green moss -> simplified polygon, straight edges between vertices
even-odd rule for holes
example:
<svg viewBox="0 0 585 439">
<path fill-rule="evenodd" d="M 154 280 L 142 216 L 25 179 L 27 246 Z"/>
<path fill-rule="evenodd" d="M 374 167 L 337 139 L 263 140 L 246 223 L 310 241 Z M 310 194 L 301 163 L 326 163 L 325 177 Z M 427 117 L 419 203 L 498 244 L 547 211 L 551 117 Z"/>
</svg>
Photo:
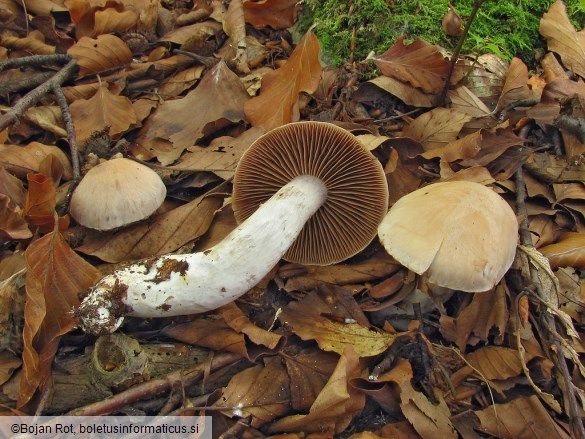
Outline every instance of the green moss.
<svg viewBox="0 0 585 439">
<path fill-rule="evenodd" d="M 419 38 L 452 50 L 457 40 L 447 36 L 441 26 L 442 17 L 448 9 L 449 0 L 353 0 L 302 0 L 300 4 L 305 6 L 305 14 L 300 26 L 306 29 L 312 22 L 319 23 L 314 31 L 322 44 L 324 59 L 333 64 L 338 65 L 349 59 L 352 29 L 356 29 L 356 41 L 355 60 L 363 60 L 371 50 L 381 54 L 394 44 L 398 37 L 405 34 L 410 41 Z M 544 51 L 547 45 L 538 32 L 540 18 L 555 0 L 515 0 L 508 2 L 489 0 L 481 7 L 464 45 L 463 53 L 494 53 L 508 61 L 514 56 L 520 56 L 527 64 L 532 65 L 535 51 Z M 583 28 L 585 21 L 585 0 L 565 0 L 569 15 L 578 31 Z M 474 0 L 460 0 L 452 2 L 463 19 L 470 14 Z M 354 8 L 350 14 L 350 3 Z"/>
</svg>

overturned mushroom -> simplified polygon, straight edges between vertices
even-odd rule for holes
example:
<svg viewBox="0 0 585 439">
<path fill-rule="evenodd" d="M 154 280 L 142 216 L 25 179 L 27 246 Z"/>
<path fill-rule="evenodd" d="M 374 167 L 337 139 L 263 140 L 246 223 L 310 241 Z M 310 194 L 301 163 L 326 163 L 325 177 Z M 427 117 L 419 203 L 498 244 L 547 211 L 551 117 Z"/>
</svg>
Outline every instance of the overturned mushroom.
<svg viewBox="0 0 585 439">
<path fill-rule="evenodd" d="M 147 218 L 154 213 L 163 202 L 166 196 L 166 188 L 158 174 L 146 166 L 126 158 L 116 158 L 104 162 L 90 169 L 81 181 L 73 193 L 70 206 L 70 214 L 82 226 L 102 231 L 115 229 Z"/>
<path fill-rule="evenodd" d="M 308 264 L 330 264 L 349 258 L 367 246 L 376 235 L 377 227 L 387 210 L 388 191 L 382 166 L 350 133 L 332 124 L 315 122 L 298 122 L 280 127 L 259 138 L 240 160 L 234 181 L 234 208 L 237 218 L 244 221 L 222 241 L 206 251 L 194 254 L 168 255 L 136 263 L 103 278 L 91 290 L 75 313 L 81 327 L 87 332 L 98 333 L 114 332 L 121 324 L 123 315 L 142 317 L 163 317 L 204 312 L 217 308 L 238 298 L 259 282 L 285 254 L 288 260 Z"/>
<path fill-rule="evenodd" d="M 381 242 L 389 254 L 406 267 L 419 274 L 425 273 L 431 283 L 447 288 L 469 292 L 483 292 L 491 289 L 500 281 L 513 262 L 518 236 L 518 224 L 515 214 L 506 201 L 492 190 L 480 184 L 466 181 L 454 181 L 433 184 L 417 190 L 399 199 L 392 207 L 380 225 L 378 231 Z"/>
</svg>

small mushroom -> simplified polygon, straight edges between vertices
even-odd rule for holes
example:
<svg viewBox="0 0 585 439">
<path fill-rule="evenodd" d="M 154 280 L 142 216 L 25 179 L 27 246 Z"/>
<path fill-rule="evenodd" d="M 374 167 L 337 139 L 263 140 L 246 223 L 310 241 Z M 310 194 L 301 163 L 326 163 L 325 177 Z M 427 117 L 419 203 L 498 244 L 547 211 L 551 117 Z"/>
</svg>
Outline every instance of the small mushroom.
<svg viewBox="0 0 585 439">
<path fill-rule="evenodd" d="M 215 309 L 238 298 L 259 282 L 286 253 L 287 260 L 309 264 L 331 264 L 353 256 L 367 246 L 376 235 L 378 225 L 387 211 L 388 188 L 380 162 L 348 132 L 332 124 L 316 122 L 298 122 L 274 129 L 257 140 L 240 160 L 234 180 L 233 207 L 241 224 L 217 245 L 201 253 L 164 256 L 136 263 L 103 278 L 94 286 L 75 313 L 80 325 L 87 333 L 110 333 L 118 328 L 124 315 L 140 317 L 162 317 L 199 313 Z"/>
<path fill-rule="evenodd" d="M 419 274 L 427 273 L 429 282 L 442 287 L 469 292 L 481 292 L 490 290 L 502 279 L 514 260 L 518 234 L 518 224 L 515 214 L 506 201 L 492 190 L 478 183 L 465 181 L 454 181 L 432 184 L 417 190 L 399 199 L 392 207 L 380 225 L 378 231 L 380 240 L 388 253 L 403 265 Z"/>
<path fill-rule="evenodd" d="M 126 158 L 116 158 L 104 162 L 90 169 L 72 194 L 70 208 L 70 214 L 80 225 L 93 229 L 103 231 L 115 229 L 147 218 L 154 213 L 163 202 L 166 196 L 166 188 L 158 174 L 146 166 Z"/>
</svg>

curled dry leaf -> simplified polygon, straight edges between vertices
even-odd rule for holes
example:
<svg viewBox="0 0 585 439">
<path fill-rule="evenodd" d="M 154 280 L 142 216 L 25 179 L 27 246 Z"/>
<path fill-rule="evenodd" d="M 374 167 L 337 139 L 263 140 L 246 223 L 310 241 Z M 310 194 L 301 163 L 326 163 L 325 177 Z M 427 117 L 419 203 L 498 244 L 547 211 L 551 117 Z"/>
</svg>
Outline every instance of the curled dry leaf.
<svg viewBox="0 0 585 439">
<path fill-rule="evenodd" d="M 268 26 L 274 29 L 284 29 L 292 27 L 295 23 L 299 6 L 297 0 L 244 0 L 243 7 L 246 22 L 252 24 L 255 28 L 260 29 Z"/>
<path fill-rule="evenodd" d="M 352 98 L 362 102 L 366 99 L 367 91 L 372 85 L 381 89 L 402 100 L 405 104 L 420 107 L 433 107 L 437 105 L 439 95 L 426 93 L 408 83 L 386 76 L 379 76 L 360 85 L 358 91 Z"/>
<path fill-rule="evenodd" d="M 25 51 L 28 53 L 35 55 L 49 55 L 54 54 L 56 50 L 55 46 L 45 44 L 45 38 L 43 34 L 37 30 L 35 30 L 30 32 L 27 36 L 22 38 L 9 36 L 10 35 L 3 36 L 2 41 L 2 45 L 10 49 Z"/>
<path fill-rule="evenodd" d="M 80 38 L 75 45 L 70 48 L 67 53 L 76 59 L 79 66 L 79 76 L 84 76 L 92 74 L 96 74 L 127 66 L 132 62 L 132 54 L 126 43 L 119 38 L 111 34 L 99 35 L 96 39 L 85 37 Z"/>
<path fill-rule="evenodd" d="M 7 195 L 0 194 L 0 242 L 5 242 L 6 240 L 21 239 L 27 239 L 32 237 L 32 233 L 23 217 L 22 213 L 19 207 L 15 206 Z"/>
<path fill-rule="evenodd" d="M 234 302 L 233 302 L 219 309 L 221 314 L 228 325 L 237 332 L 244 334 L 255 344 L 265 346 L 270 349 L 275 349 L 282 337 L 278 334 L 272 333 L 261 328 L 252 323 L 248 318 L 237 306 Z"/>
<path fill-rule="evenodd" d="M 24 213 L 26 221 L 32 226 L 38 227 L 43 234 L 53 229 L 55 222 L 56 190 L 50 178 L 42 174 L 35 174 L 29 173 L 27 177 L 29 188 L 25 202 Z"/>
<path fill-rule="evenodd" d="M 566 68 L 570 69 L 582 77 L 585 77 L 585 34 L 583 31 L 577 32 L 570 21 L 565 4 L 561 0 L 557 0 L 542 17 L 540 23 L 540 34 L 547 39 L 549 51 L 550 50 L 559 54 Z"/>
<path fill-rule="evenodd" d="M 26 290 L 25 323 L 23 333 L 24 350 L 23 355 L 23 367 L 18 404 L 19 408 L 29 401 L 38 387 L 43 383 L 49 373 L 52 361 L 58 347 L 60 337 L 70 331 L 74 326 L 73 316 L 71 312 L 73 307 L 79 305 L 78 293 L 85 290 L 94 284 L 100 276 L 98 271 L 74 252 L 59 232 L 51 232 L 29 245 L 25 253 L 27 267 Z"/>
<path fill-rule="evenodd" d="M 539 251 L 548 258 L 552 268 L 563 267 L 572 267 L 581 269 L 585 269 L 585 233 L 567 232 L 561 236 L 558 242 L 540 248 Z"/>
<path fill-rule="evenodd" d="M 145 2 L 116 2 L 115 6 L 107 4 L 103 2 L 95 2 L 83 0 L 66 0 L 65 4 L 67 5 L 72 21 L 75 25 L 76 34 L 78 38 L 85 36 L 94 37 L 103 34 L 118 32 L 122 33 L 136 26 L 140 11 L 137 7 Z"/>
<path fill-rule="evenodd" d="M 62 162 L 64 169 L 64 178 L 68 180 L 72 178 L 71 166 L 67 157 L 61 149 L 55 146 L 42 144 L 37 142 L 32 142 L 25 146 L 2 144 L 0 146 L 0 165 L 14 174 L 21 177 L 30 172 L 38 172 L 41 162 L 50 154 L 55 156 Z"/>
<path fill-rule="evenodd" d="M 41 0 L 27 0 L 26 7 L 27 13 L 32 13 L 36 15 L 44 16 L 45 15 L 50 16 L 57 12 L 67 12 L 67 9 L 63 5 L 63 1 Z"/>
<path fill-rule="evenodd" d="M 250 70 L 248 65 L 247 56 L 246 27 L 242 0 L 231 0 L 223 22 L 223 28 L 226 34 L 231 38 L 236 49 L 235 59 L 234 60 L 238 71 L 249 74 Z"/>
<path fill-rule="evenodd" d="M 244 110 L 247 118 L 253 126 L 263 126 L 267 131 L 287 123 L 298 121 L 300 116 L 298 107 L 299 95 L 302 92 L 310 94 L 317 90 L 322 72 L 319 56 L 320 44 L 314 33 L 308 31 L 299 42 L 284 66 L 277 70 L 266 74 L 262 80 L 261 94 L 245 103 Z"/>
<path fill-rule="evenodd" d="M 126 97 L 112 94 L 108 88 L 107 83 L 102 82 L 96 93 L 88 100 L 81 99 L 77 100 L 70 105 L 70 109 L 78 141 L 82 143 L 90 137 L 94 132 L 98 131 L 107 130 L 111 138 L 116 139 L 121 134 L 128 130 L 130 126 L 137 122 L 137 118 L 130 100 Z"/>
<path fill-rule="evenodd" d="M 449 63 L 441 53 L 438 46 L 432 45 L 423 40 L 419 39 L 408 45 L 404 45 L 404 36 L 401 36 L 393 46 L 381 55 L 373 58 L 375 63 L 384 75 L 391 77 L 400 81 L 407 82 L 426 93 L 435 94 L 442 92 L 449 69 Z"/>
</svg>

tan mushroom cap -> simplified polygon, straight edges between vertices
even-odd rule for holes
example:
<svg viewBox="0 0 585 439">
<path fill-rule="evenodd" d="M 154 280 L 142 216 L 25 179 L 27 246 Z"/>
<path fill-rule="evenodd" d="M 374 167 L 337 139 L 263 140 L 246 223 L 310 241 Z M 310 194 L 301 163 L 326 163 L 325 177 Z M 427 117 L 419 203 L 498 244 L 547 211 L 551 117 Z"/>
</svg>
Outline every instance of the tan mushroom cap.
<svg viewBox="0 0 585 439">
<path fill-rule="evenodd" d="M 73 218 L 80 224 L 86 227 L 103 231 L 118 228 L 147 218 L 162 204 L 166 196 L 166 187 L 156 172 L 141 164 L 125 158 L 117 158 L 102 163 L 90 169 L 81 181 L 73 193 L 70 206 L 70 212 Z"/>
<path fill-rule="evenodd" d="M 419 274 L 427 273 L 430 282 L 448 288 L 469 292 L 480 292 L 489 290 L 500 281 L 512 264 L 515 255 L 518 233 L 518 224 L 515 214 L 506 201 L 492 190 L 478 183 L 463 181 L 452 181 L 433 184 L 417 190 L 399 199 L 379 226 L 379 237 L 387 252 L 403 265 Z"/>
<path fill-rule="evenodd" d="M 327 199 L 323 205 L 308 221 L 292 246 L 284 256 L 285 260 L 302 264 L 325 265 L 336 263 L 352 256 L 364 249 L 376 235 L 378 225 L 387 211 L 388 189 L 381 163 L 349 132 L 335 125 L 321 122 L 297 122 L 278 127 L 256 140 L 241 158 L 234 179 L 233 207 L 237 221 L 242 222 L 282 187 L 298 175 L 311 175 L 323 181 L 328 189 Z"/>
</svg>

